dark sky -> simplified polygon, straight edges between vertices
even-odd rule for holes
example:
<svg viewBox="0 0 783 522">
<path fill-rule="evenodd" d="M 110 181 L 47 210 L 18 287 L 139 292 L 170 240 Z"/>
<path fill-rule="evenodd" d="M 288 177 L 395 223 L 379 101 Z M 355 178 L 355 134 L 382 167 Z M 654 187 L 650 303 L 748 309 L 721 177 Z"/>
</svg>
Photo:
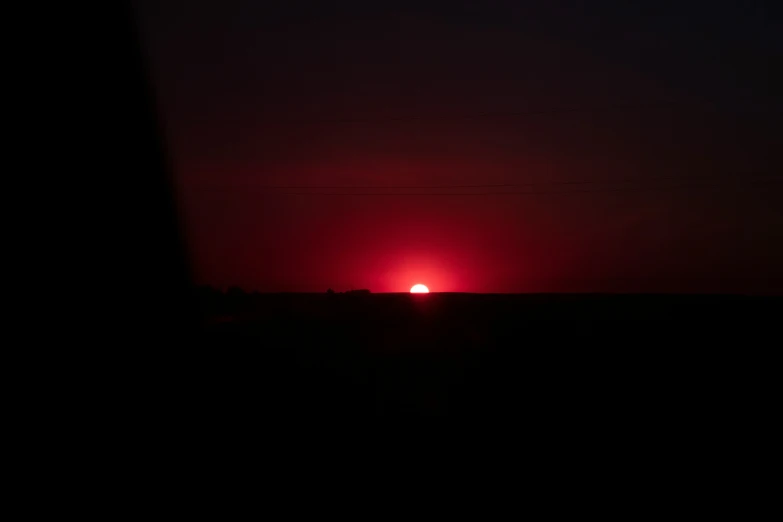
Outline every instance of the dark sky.
<svg viewBox="0 0 783 522">
<path fill-rule="evenodd" d="M 317 291 L 368 288 L 374 291 L 405 291 L 418 281 L 437 291 L 513 292 L 542 291 L 783 291 L 783 114 L 781 110 L 783 43 L 780 9 L 773 1 L 649 2 L 504 1 L 446 2 L 267 2 L 230 0 L 138 1 L 138 15 L 176 178 L 176 185 L 198 282 L 265 291 Z"/>
</svg>

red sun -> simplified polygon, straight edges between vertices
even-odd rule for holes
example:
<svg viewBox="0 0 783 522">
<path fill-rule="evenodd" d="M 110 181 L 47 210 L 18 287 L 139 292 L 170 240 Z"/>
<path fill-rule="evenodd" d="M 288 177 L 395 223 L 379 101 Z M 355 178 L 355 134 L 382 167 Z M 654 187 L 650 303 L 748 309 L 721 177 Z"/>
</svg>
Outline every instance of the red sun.
<svg viewBox="0 0 783 522">
<path fill-rule="evenodd" d="M 422 284 L 416 284 L 410 289 L 410 293 L 429 293 L 429 291 L 428 287 Z"/>
</svg>

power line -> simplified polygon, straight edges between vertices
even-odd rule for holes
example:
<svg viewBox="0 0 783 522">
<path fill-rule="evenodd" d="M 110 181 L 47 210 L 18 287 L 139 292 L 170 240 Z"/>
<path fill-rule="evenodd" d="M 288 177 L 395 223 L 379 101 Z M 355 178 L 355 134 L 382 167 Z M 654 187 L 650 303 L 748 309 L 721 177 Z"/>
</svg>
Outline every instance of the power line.
<svg viewBox="0 0 783 522">
<path fill-rule="evenodd" d="M 571 180 L 518 183 L 488 184 L 408 185 L 260 185 L 256 188 L 263 189 L 298 190 L 321 189 L 373 189 L 384 190 L 407 189 L 452 189 L 475 188 L 509 188 L 547 186 L 575 185 L 610 184 L 623 184 L 627 183 L 665 181 L 670 180 L 685 181 L 712 180 L 743 181 L 749 179 L 730 176 L 658 176 L 650 178 L 628 178 L 597 180 Z M 771 174 L 751 175 L 750 180 L 763 179 L 770 177 L 783 179 L 783 177 Z"/>
<path fill-rule="evenodd" d="M 737 188 L 726 184 L 692 184 L 688 185 L 650 186 L 642 187 L 636 186 L 616 187 L 582 190 L 540 191 L 521 191 L 467 192 L 292 192 L 262 193 L 269 196 L 474 196 L 549 195 L 572 194 L 600 193 L 638 191 L 642 192 L 649 191 L 696 188 Z M 759 183 L 766 182 L 783 181 L 783 177 L 754 180 Z"/>
<path fill-rule="evenodd" d="M 338 118 L 299 120 L 275 120 L 274 123 L 282 125 L 308 125 L 364 123 L 448 121 L 462 121 L 496 119 L 511 119 L 519 117 L 533 116 L 564 115 L 586 113 L 601 113 L 631 111 L 644 111 L 666 109 L 680 109 L 711 111 L 724 110 L 721 106 L 726 104 L 706 99 L 703 104 L 697 105 L 690 101 L 666 101 L 646 103 L 626 104 L 618 104 L 590 107 L 568 107 L 512 111 L 480 112 L 471 114 L 410 116 L 398 116 L 359 118 Z M 755 98 L 747 97 L 747 100 L 759 101 Z"/>
</svg>

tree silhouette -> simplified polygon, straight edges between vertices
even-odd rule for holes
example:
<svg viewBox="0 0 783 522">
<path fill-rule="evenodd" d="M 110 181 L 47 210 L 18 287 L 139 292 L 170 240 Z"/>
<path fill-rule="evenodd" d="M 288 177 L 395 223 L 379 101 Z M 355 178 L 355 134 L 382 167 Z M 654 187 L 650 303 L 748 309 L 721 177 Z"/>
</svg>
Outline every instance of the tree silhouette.
<svg viewBox="0 0 783 522">
<path fill-rule="evenodd" d="M 248 296 L 242 288 L 234 286 L 228 289 L 225 295 L 228 310 L 232 313 L 238 313 L 247 304 Z"/>
</svg>

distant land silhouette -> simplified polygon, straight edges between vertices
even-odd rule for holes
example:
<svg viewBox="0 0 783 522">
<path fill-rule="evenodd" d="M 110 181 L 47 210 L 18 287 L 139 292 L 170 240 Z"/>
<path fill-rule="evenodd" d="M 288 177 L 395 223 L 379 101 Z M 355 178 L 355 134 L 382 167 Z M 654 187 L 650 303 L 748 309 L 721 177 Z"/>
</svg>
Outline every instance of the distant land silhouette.
<svg viewBox="0 0 783 522">
<path fill-rule="evenodd" d="M 209 287 L 196 288 L 204 320 L 199 347 L 209 351 L 209 375 L 232 390 L 228 408 L 252 408 L 251 401 L 276 396 L 285 410 L 318 413 L 421 415 L 502 415 L 524 410 L 540 416 L 559 415 L 613 419 L 666 414 L 681 416 L 686 422 L 695 393 L 710 392 L 699 406 L 703 414 L 725 406 L 724 399 L 740 386 L 757 386 L 764 380 L 749 382 L 747 377 L 767 366 L 752 366 L 769 355 L 783 299 L 776 297 L 673 295 L 530 294 L 526 295 L 435 293 L 424 295 L 371 293 L 367 290 L 310 294 L 265 294 L 230 288 L 225 292 Z"/>
</svg>

